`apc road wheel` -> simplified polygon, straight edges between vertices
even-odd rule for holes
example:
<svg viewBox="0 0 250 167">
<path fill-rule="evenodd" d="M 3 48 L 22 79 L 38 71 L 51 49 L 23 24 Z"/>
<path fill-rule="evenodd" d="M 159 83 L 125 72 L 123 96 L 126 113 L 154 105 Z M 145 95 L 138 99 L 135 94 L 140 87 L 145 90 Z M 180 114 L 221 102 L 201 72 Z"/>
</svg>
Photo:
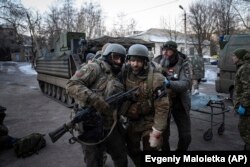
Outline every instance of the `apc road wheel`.
<svg viewBox="0 0 250 167">
<path fill-rule="evenodd" d="M 52 85 L 52 97 L 55 97 L 56 96 L 56 92 L 57 86 L 56 85 Z"/>
<path fill-rule="evenodd" d="M 66 101 L 68 105 L 74 104 L 73 103 L 73 98 L 68 95 L 66 95 L 67 97 L 67 101 Z"/>
<path fill-rule="evenodd" d="M 48 83 L 44 83 L 44 93 L 47 94 L 48 90 Z"/>
<path fill-rule="evenodd" d="M 223 135 L 223 134 L 225 130 L 225 127 L 223 122 L 218 129 L 218 135 Z"/>
<path fill-rule="evenodd" d="M 64 104 L 66 101 L 66 97 L 67 99 L 66 95 L 67 97 L 65 89 L 62 89 L 61 94 L 61 100 Z"/>
<path fill-rule="evenodd" d="M 56 92 L 56 99 L 60 100 L 62 91 L 60 87 L 57 87 Z"/>
<path fill-rule="evenodd" d="M 39 86 L 40 90 L 44 93 L 44 82 L 43 81 L 39 81 Z"/>
<path fill-rule="evenodd" d="M 205 141 L 210 141 L 213 137 L 212 129 L 210 128 L 204 133 L 203 138 Z"/>
<path fill-rule="evenodd" d="M 48 84 L 48 91 L 47 93 L 50 97 L 52 93 L 52 85 L 50 84 Z"/>
</svg>

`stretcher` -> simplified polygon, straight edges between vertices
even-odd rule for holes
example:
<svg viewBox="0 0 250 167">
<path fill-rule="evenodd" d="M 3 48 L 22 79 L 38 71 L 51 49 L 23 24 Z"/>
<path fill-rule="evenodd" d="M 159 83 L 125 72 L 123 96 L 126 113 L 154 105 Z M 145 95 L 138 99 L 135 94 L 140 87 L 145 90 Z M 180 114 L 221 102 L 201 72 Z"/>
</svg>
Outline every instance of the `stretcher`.
<svg viewBox="0 0 250 167">
<path fill-rule="evenodd" d="M 208 95 L 200 93 L 199 95 L 192 95 L 191 98 L 191 111 L 209 115 L 209 118 L 207 119 L 202 118 L 194 117 L 191 116 L 191 118 L 199 119 L 200 120 L 210 122 L 210 124 L 209 128 L 205 131 L 203 135 L 203 139 L 206 141 L 210 141 L 213 137 L 213 134 L 214 126 L 219 126 L 217 130 L 218 135 L 223 135 L 223 134 L 225 130 L 225 113 L 230 111 L 231 110 L 227 107 L 226 106 L 225 101 L 226 99 L 220 96 L 210 95 Z M 214 116 L 221 116 L 221 121 L 219 121 L 219 122 L 214 119 Z"/>
</svg>

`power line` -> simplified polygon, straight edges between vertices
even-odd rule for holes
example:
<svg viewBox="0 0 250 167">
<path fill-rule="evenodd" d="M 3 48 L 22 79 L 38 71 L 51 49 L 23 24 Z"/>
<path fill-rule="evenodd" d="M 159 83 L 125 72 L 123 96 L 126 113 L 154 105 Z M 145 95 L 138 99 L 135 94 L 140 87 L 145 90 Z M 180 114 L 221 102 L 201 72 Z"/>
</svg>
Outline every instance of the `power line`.
<svg viewBox="0 0 250 167">
<path fill-rule="evenodd" d="M 152 7 L 139 10 L 125 14 L 125 16 L 133 14 L 142 12 L 156 8 L 171 4 L 171 3 L 175 3 L 179 1 L 180 0 L 174 0 L 163 4 L 157 5 Z"/>
</svg>

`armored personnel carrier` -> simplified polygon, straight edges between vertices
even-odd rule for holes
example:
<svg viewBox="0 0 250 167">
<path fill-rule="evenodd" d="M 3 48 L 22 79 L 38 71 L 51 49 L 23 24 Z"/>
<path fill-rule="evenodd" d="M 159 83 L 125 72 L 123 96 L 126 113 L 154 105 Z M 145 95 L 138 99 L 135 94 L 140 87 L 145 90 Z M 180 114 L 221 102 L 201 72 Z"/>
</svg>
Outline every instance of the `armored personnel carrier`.
<svg viewBox="0 0 250 167">
<path fill-rule="evenodd" d="M 47 53 L 41 53 L 41 50 L 39 50 L 39 56 L 36 61 L 37 80 L 38 80 L 41 91 L 48 96 L 54 99 L 63 103 L 69 107 L 73 107 L 74 99 L 66 94 L 65 87 L 68 80 L 75 72 L 82 62 L 81 57 L 79 50 L 83 47 L 79 43 L 80 40 L 85 39 L 85 33 L 69 32 L 65 33 L 61 33 L 59 37 L 56 41 L 53 48 Z"/>
</svg>

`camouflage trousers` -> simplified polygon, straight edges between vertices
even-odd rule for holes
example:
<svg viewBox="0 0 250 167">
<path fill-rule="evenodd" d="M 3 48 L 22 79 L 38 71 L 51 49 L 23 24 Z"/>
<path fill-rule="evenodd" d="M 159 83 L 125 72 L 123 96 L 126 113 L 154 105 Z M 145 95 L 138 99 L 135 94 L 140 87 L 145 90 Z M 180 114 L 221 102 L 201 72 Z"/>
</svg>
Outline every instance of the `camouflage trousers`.
<svg viewBox="0 0 250 167">
<path fill-rule="evenodd" d="M 82 146 L 83 150 L 83 152 L 85 155 L 84 160 L 86 164 L 87 167 L 102 167 L 104 166 L 103 161 L 104 163 L 104 153 L 107 152 L 111 157 L 114 163 L 114 166 L 117 167 L 127 167 L 128 163 L 127 158 L 127 153 L 126 148 L 125 141 L 119 131 L 118 127 L 116 126 L 110 135 L 104 142 L 97 145 L 90 146 L 88 145 L 84 145 Z"/>
<path fill-rule="evenodd" d="M 136 167 L 140 167 L 141 165 L 141 151 L 156 151 L 156 148 L 154 148 L 150 147 L 149 138 L 149 134 L 152 130 L 152 125 L 149 126 L 145 125 L 143 129 L 139 130 L 134 127 L 138 124 L 136 123 L 130 122 L 130 124 L 127 129 L 126 134 L 126 138 L 128 154 L 132 160 Z M 141 145 L 142 143 L 142 147 L 141 149 Z"/>
<path fill-rule="evenodd" d="M 238 130 L 239 128 L 240 135 L 243 140 L 245 144 L 245 150 L 250 150 L 250 117 L 249 115 L 247 116 L 240 116 L 239 124 L 238 125 Z"/>
</svg>

